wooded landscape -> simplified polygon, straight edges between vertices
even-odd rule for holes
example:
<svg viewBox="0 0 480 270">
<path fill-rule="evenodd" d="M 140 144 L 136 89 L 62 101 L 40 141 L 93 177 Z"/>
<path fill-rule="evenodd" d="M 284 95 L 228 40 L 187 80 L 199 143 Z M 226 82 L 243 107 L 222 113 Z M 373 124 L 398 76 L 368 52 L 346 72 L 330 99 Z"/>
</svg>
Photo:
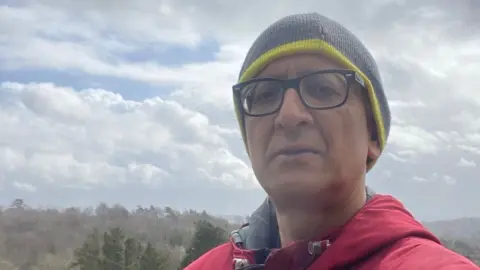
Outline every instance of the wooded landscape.
<svg viewBox="0 0 480 270">
<path fill-rule="evenodd" d="M 179 270 L 208 250 L 226 240 L 230 231 L 238 228 L 240 222 L 229 222 L 222 218 L 212 216 L 204 212 L 200 213 L 192 210 L 180 212 L 168 207 L 137 207 L 133 212 L 120 205 L 107 205 L 103 203 L 94 208 L 81 209 L 73 207 L 65 209 L 31 209 L 20 199 L 16 199 L 11 205 L 0 210 L 0 270 L 63 270 L 67 269 L 86 270 Z M 455 225 L 473 222 L 477 230 L 449 237 L 450 233 L 445 228 L 441 229 L 445 224 L 441 222 L 425 224 L 441 237 L 446 246 L 479 263 L 480 259 L 480 223 L 479 219 L 469 219 Z M 447 225 L 447 229 L 455 230 Z"/>
</svg>

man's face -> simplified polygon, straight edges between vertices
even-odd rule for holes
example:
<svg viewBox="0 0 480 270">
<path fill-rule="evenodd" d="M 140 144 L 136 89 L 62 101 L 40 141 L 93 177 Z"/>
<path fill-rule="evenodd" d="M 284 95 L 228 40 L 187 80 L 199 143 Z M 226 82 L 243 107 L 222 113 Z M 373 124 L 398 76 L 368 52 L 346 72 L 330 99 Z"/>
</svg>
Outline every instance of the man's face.
<svg viewBox="0 0 480 270">
<path fill-rule="evenodd" d="M 272 197 L 299 194 L 310 194 L 317 195 L 353 184 L 364 185 L 358 181 L 361 175 L 366 173 L 366 163 L 368 155 L 375 158 L 379 151 L 376 142 L 371 141 L 363 102 L 360 91 L 366 91 L 354 82 L 350 87 L 347 100 L 342 106 L 325 110 L 318 110 L 306 108 L 301 101 L 300 97 L 294 89 L 288 89 L 285 93 L 284 99 L 279 111 L 270 115 L 258 117 L 245 116 L 245 123 L 247 142 L 252 166 L 258 180 L 267 193 Z M 314 54 L 299 54 L 276 60 L 266 67 L 257 77 L 294 78 L 314 71 L 343 68 L 324 57 Z M 308 149 L 312 151 L 295 151 L 295 149 Z M 338 81 L 332 81 L 332 86 L 338 85 Z M 289 148 L 292 151 L 281 151 Z"/>
</svg>

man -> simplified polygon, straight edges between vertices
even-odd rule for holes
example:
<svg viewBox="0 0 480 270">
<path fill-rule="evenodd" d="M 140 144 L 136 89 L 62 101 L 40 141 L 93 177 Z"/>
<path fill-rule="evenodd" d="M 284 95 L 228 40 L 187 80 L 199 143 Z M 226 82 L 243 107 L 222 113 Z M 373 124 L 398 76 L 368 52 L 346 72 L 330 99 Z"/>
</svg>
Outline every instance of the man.
<svg viewBox="0 0 480 270">
<path fill-rule="evenodd" d="M 361 42 L 340 24 L 316 13 L 287 16 L 265 30 L 254 43 L 247 55 L 239 76 L 239 83 L 232 88 L 239 123 L 255 175 L 269 197 L 252 217 L 250 224 L 233 233 L 230 241 L 210 251 L 186 268 L 190 270 L 263 269 L 279 270 L 284 269 L 403 269 L 407 270 L 422 269 L 479 269 L 472 262 L 442 246 L 437 238 L 416 221 L 400 202 L 390 196 L 373 194 L 365 185 L 366 172 L 375 164 L 385 146 L 390 126 L 390 113 L 375 60 Z"/>
</svg>

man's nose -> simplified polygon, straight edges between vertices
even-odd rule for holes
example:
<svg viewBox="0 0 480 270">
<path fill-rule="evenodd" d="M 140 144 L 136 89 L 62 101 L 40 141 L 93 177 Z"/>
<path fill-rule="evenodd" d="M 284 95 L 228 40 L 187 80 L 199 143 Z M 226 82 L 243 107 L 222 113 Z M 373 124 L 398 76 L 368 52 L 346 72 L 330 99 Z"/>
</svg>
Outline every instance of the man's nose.
<svg viewBox="0 0 480 270">
<path fill-rule="evenodd" d="M 276 128 L 287 129 L 293 129 L 297 128 L 301 126 L 305 126 L 313 123 L 313 119 L 312 116 L 308 110 L 303 104 L 300 97 L 297 92 L 293 89 L 288 89 L 285 93 L 284 99 L 280 109 L 275 119 L 275 124 Z"/>
</svg>

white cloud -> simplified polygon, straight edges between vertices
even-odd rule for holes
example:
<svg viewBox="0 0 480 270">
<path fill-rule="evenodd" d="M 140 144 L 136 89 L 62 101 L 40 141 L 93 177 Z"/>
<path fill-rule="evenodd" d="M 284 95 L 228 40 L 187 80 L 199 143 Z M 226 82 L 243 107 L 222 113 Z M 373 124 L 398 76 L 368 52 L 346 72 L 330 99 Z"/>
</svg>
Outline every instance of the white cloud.
<svg viewBox="0 0 480 270">
<path fill-rule="evenodd" d="M 391 153 L 386 153 L 386 155 L 387 155 L 392 159 L 397 162 L 401 162 L 403 163 L 407 161 L 405 158 L 401 158 L 401 157 L 395 154 Z M 402 154 L 401 152 L 400 154 Z"/>
<path fill-rule="evenodd" d="M 458 148 L 463 151 L 475 154 L 480 156 L 480 149 L 479 147 L 475 147 L 470 145 L 458 145 Z"/>
<path fill-rule="evenodd" d="M 478 115 L 476 111 L 467 111 L 463 109 L 461 111 L 457 113 L 453 116 L 451 118 L 452 121 L 460 123 L 467 130 L 469 130 L 473 132 L 479 132 L 480 130 L 480 118 L 478 118 Z M 477 99 L 475 98 L 470 99 L 476 101 Z"/>
<path fill-rule="evenodd" d="M 446 175 L 444 175 L 443 178 L 443 180 L 446 184 L 451 185 L 455 185 L 457 182 L 457 180 L 450 176 Z"/>
<path fill-rule="evenodd" d="M 403 154 L 433 154 L 437 153 L 440 143 L 440 139 L 431 133 L 417 126 L 398 126 L 396 125 L 391 127 L 391 134 L 389 140 L 389 142 L 399 147 L 400 148 L 404 149 Z M 407 152 L 404 150 L 410 150 L 413 152 Z"/>
<path fill-rule="evenodd" d="M 1 179 L 6 179 L 9 174 L 20 174 L 23 170 L 36 176 L 35 181 L 43 180 L 51 184 L 68 186 L 113 185 L 130 181 L 137 181 L 149 184 L 160 184 L 165 181 L 171 181 L 178 172 L 186 172 L 191 178 L 183 181 L 194 181 L 202 179 L 202 175 L 195 175 L 195 170 L 201 170 L 208 181 L 216 181 L 237 187 L 251 187 L 255 182 L 249 167 L 241 160 L 231 154 L 226 139 L 230 136 L 239 137 L 238 133 L 211 124 L 206 116 L 190 110 L 175 102 L 154 98 L 139 102 L 129 101 L 114 93 L 99 89 L 87 89 L 79 91 L 66 87 L 60 87 L 53 84 L 23 84 L 7 82 L 0 85 L 0 92 L 4 98 L 0 111 L 0 124 L 4 130 L 0 139 L 2 158 Z"/>
<path fill-rule="evenodd" d="M 462 157 L 458 162 L 457 165 L 461 167 L 474 168 L 476 167 L 476 165 L 475 161 L 470 160 L 466 160 L 466 159 Z"/>
<path fill-rule="evenodd" d="M 420 107 L 425 108 L 426 106 L 426 104 L 424 102 L 420 101 L 409 101 L 395 100 L 391 100 L 393 101 L 389 101 L 389 103 L 390 107 L 394 109 L 397 108 L 405 108 Z"/>
<path fill-rule="evenodd" d="M 415 181 L 420 182 L 429 182 L 430 180 L 426 178 L 417 176 L 413 176 L 413 178 L 411 178 Z"/>
<path fill-rule="evenodd" d="M 14 180 L 13 185 L 15 188 L 29 192 L 35 192 L 36 190 L 36 189 L 33 185 L 19 182 L 15 181 Z"/>
</svg>

